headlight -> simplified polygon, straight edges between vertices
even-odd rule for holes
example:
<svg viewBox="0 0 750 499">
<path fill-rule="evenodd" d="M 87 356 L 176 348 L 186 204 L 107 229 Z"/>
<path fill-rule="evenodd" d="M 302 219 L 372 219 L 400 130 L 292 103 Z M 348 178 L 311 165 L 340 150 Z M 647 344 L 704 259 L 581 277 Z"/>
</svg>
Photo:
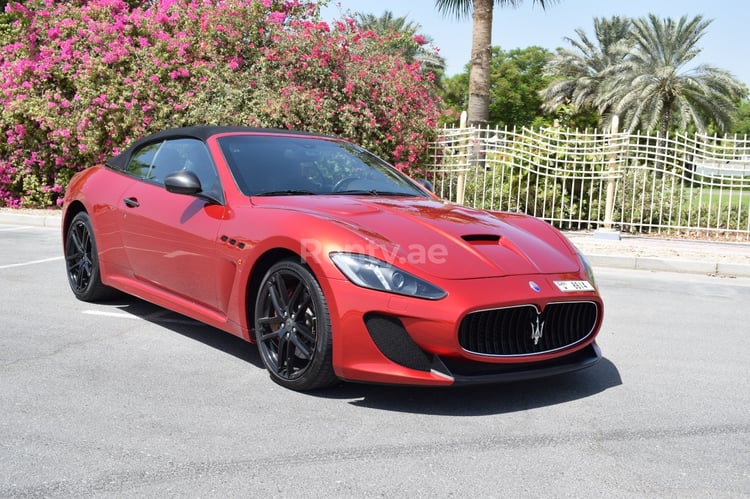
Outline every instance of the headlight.
<svg viewBox="0 0 750 499">
<path fill-rule="evenodd" d="M 439 288 L 409 273 L 376 258 L 360 254 L 339 252 L 332 252 L 329 256 L 334 263 L 349 280 L 358 286 L 381 291 L 420 298 L 435 300 L 445 297 L 447 293 Z"/>
<path fill-rule="evenodd" d="M 581 251 L 576 247 L 576 251 L 583 267 L 587 278 L 592 285 L 596 288 L 596 283 L 593 271 L 590 265 L 585 257 Z"/>
</svg>

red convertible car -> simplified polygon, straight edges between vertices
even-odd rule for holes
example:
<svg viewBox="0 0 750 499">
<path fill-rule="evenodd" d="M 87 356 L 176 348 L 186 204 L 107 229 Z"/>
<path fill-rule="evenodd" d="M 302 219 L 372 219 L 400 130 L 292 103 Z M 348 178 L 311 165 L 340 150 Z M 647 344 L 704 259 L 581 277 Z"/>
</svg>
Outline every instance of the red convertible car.
<svg viewBox="0 0 750 499">
<path fill-rule="evenodd" d="M 594 340 L 602 323 L 603 306 L 587 261 L 562 234 L 545 222 L 520 214 L 479 211 L 445 202 L 382 160 L 356 145 L 331 137 L 291 131 L 202 126 L 163 131 L 141 139 L 105 164 L 75 174 L 65 194 L 62 231 L 67 273 L 74 296 L 86 302 L 103 299 L 115 289 L 136 296 L 256 343 L 262 360 L 274 381 L 293 390 L 324 388 L 340 380 L 434 386 L 505 381 L 552 375 L 591 366 L 602 356 Z"/>
</svg>

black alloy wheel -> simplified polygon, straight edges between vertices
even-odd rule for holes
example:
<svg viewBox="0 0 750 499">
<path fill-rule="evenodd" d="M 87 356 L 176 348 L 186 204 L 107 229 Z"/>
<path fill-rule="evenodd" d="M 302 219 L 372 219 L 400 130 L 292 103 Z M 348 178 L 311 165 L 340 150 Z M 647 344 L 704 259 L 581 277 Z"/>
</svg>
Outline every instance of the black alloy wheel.
<svg viewBox="0 0 750 499">
<path fill-rule="evenodd" d="M 274 381 L 287 388 L 303 391 L 331 386 L 337 382 L 332 365 L 332 341 L 327 303 L 318 282 L 308 268 L 292 260 L 284 260 L 272 266 L 265 275 L 257 298 L 255 310 L 255 335 L 261 358 Z"/>
<path fill-rule="evenodd" d="M 101 283 L 96 243 L 90 219 L 87 213 L 81 212 L 75 215 L 68 228 L 65 239 L 65 256 L 68 281 L 71 289 L 77 298 L 84 301 L 94 301 L 109 297 L 112 293 L 112 289 L 105 286 Z"/>
</svg>

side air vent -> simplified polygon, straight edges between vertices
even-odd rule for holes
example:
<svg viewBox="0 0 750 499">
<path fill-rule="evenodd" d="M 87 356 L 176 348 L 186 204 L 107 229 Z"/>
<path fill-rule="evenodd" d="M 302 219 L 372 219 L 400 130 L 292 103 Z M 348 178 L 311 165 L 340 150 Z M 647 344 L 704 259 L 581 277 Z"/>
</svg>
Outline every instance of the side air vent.
<svg viewBox="0 0 750 499">
<path fill-rule="evenodd" d="M 387 358 L 396 363 L 412 369 L 429 372 L 432 365 L 432 360 L 411 338 L 402 323 L 398 318 L 376 313 L 367 313 L 364 318 L 367 329 L 376 345 Z"/>
<path fill-rule="evenodd" d="M 496 234 L 468 234 L 462 236 L 461 235 L 462 239 L 470 243 L 480 244 L 485 243 L 496 243 L 500 241 L 501 236 Z"/>
</svg>

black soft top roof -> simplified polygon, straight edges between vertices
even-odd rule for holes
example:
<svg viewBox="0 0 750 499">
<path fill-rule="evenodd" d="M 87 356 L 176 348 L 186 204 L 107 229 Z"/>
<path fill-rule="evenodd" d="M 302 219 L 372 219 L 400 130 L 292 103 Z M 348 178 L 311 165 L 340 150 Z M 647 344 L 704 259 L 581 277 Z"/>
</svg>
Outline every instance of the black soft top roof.
<svg viewBox="0 0 750 499">
<path fill-rule="evenodd" d="M 211 136 L 228 133 L 264 133 L 296 135 L 303 135 L 312 137 L 327 138 L 332 138 L 325 135 L 294 130 L 246 127 L 238 126 L 222 126 L 205 125 L 199 126 L 166 129 L 149 135 L 137 140 L 119 154 L 107 160 L 105 165 L 122 170 L 126 168 L 128 162 L 131 154 L 134 150 L 146 144 L 163 141 L 167 139 L 186 138 L 192 138 L 200 140 L 204 142 Z"/>
</svg>

